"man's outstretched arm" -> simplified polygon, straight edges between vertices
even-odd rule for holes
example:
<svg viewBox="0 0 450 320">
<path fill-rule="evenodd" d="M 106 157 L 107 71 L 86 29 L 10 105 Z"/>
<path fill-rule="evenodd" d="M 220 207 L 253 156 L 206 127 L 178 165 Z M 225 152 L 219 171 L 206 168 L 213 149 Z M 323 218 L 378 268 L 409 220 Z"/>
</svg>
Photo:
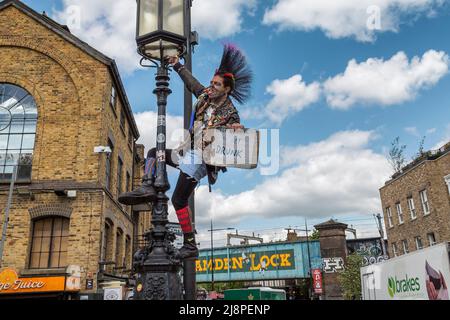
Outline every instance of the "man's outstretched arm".
<svg viewBox="0 0 450 320">
<path fill-rule="evenodd" d="M 169 57 L 168 60 L 169 64 L 173 65 L 173 69 L 177 72 L 187 88 L 190 92 L 191 92 L 198 98 L 202 93 L 205 88 L 191 73 L 187 68 L 179 62 L 179 57 Z"/>
</svg>

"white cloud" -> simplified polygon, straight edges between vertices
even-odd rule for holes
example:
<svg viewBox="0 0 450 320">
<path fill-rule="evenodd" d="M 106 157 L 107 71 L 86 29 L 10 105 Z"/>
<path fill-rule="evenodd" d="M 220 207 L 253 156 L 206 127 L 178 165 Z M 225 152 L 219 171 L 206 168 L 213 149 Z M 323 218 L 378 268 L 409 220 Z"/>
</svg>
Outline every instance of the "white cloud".
<svg viewBox="0 0 450 320">
<path fill-rule="evenodd" d="M 135 40 L 136 30 L 136 1 L 130 0 L 103 0 L 99 1 L 85 0 L 62 0 L 63 4 L 63 11 L 54 11 L 54 17 L 60 24 L 68 24 L 72 33 L 93 47 L 111 58 L 115 59 L 121 71 L 126 73 L 130 73 L 139 68 L 140 57 L 136 52 L 137 49 Z M 78 11 L 80 15 L 78 19 L 74 19 L 74 16 Z"/>
<path fill-rule="evenodd" d="M 403 129 L 405 130 L 405 131 L 410 134 L 416 137 L 420 137 L 420 134 L 417 128 L 415 127 L 407 127 Z"/>
<path fill-rule="evenodd" d="M 388 106 L 414 100 L 419 92 L 437 84 L 449 71 L 450 60 L 448 55 L 442 51 L 429 50 L 420 57 L 415 56 L 410 60 L 404 52 L 398 52 L 388 60 L 377 58 L 370 58 L 363 62 L 359 63 L 354 59 L 350 60 L 344 72 L 329 78 L 321 83 L 315 81 L 308 84 L 304 81 L 301 75 L 297 74 L 287 79 L 274 79 L 266 89 L 266 93 L 274 96 L 267 105 L 260 107 L 247 107 L 240 112 L 243 119 L 267 119 L 271 122 L 279 125 L 289 116 L 301 111 L 319 100 L 322 94 L 326 97 L 327 103 L 332 109 L 347 110 L 358 104 L 374 104 L 382 106 Z M 417 128 L 404 128 L 409 134 L 418 135 Z"/>
<path fill-rule="evenodd" d="M 448 124 L 442 135 L 442 140 L 441 140 L 432 147 L 431 149 L 434 150 L 440 149 L 442 147 L 446 144 L 450 142 L 450 124 Z"/>
<path fill-rule="evenodd" d="M 410 20 L 411 16 L 424 14 L 432 17 L 438 7 L 446 0 L 350 0 L 340 1 L 318 0 L 313 1 L 303 0 L 278 0 L 272 7 L 265 12 L 263 23 L 267 25 L 277 25 L 280 30 L 294 30 L 311 31 L 317 29 L 322 30 L 328 37 L 333 38 L 353 37 L 359 41 L 373 41 L 377 31 L 382 32 L 390 31 L 398 32 L 402 20 Z M 376 7 L 376 11 L 371 10 Z"/>
<path fill-rule="evenodd" d="M 158 117 L 156 112 L 152 111 L 147 111 L 140 113 L 135 113 L 134 115 L 138 129 L 139 129 L 140 137 L 137 143 L 146 145 L 145 146 L 146 153 L 150 149 L 156 146 L 157 120 Z M 182 116 L 177 116 L 167 115 L 166 119 L 167 129 L 167 148 L 172 148 L 177 147 L 183 136 L 183 130 L 182 130 L 184 121 Z"/>
<path fill-rule="evenodd" d="M 244 12 L 252 14 L 256 4 L 256 0 L 197 0 L 193 2 L 192 13 L 192 28 L 199 33 L 200 37 L 213 40 L 234 35 L 242 30 L 243 18 Z"/>
<path fill-rule="evenodd" d="M 278 176 L 270 178 L 251 190 L 232 195 L 227 195 L 217 189 L 209 194 L 207 186 L 201 186 L 196 192 L 196 221 L 201 225 L 207 225 L 212 217 L 216 224 L 225 224 L 230 227 L 238 224 L 242 219 L 251 217 L 272 218 L 295 216 L 305 216 L 316 219 L 349 214 L 363 214 L 376 212 L 380 210 L 379 189 L 389 176 L 390 168 L 384 156 L 376 153 L 368 148 L 368 144 L 375 136 L 374 132 L 358 131 L 345 131 L 337 133 L 322 141 L 303 146 L 284 148 L 283 155 L 284 171 Z M 225 174 L 221 179 L 227 179 Z"/>
<path fill-rule="evenodd" d="M 297 74 L 288 79 L 284 80 L 275 79 L 266 89 L 266 92 L 274 96 L 267 106 L 265 110 L 267 117 L 274 123 L 280 124 L 290 115 L 300 111 L 309 105 L 317 101 L 320 96 L 320 85 L 317 81 L 307 85 L 303 80 L 301 75 Z"/>
<path fill-rule="evenodd" d="M 140 58 L 136 51 L 137 49 L 135 40 L 136 32 L 136 0 L 62 0 L 63 10 L 53 12 L 53 18 L 61 24 L 68 24 L 72 33 L 93 47 L 111 58 L 115 59 L 122 72 L 129 74 L 140 68 L 139 64 Z M 255 7 L 257 0 L 197 0 L 193 2 L 192 15 L 193 29 L 199 32 L 200 36 L 212 40 L 234 35 L 242 30 L 243 16 L 245 10 L 251 14 Z M 80 15 L 77 17 L 78 11 Z"/>
<path fill-rule="evenodd" d="M 434 85 L 448 72 L 450 60 L 447 54 L 441 51 L 429 50 L 421 58 L 416 56 L 409 60 L 404 52 L 399 52 L 390 59 L 386 60 L 375 58 L 371 58 L 364 62 L 358 63 L 354 58 L 349 62 L 345 72 L 337 75 L 325 81 L 323 86 L 327 101 L 330 106 L 337 109 L 346 110 L 357 104 L 366 104 L 371 103 L 386 106 L 402 103 L 414 99 L 419 91 Z"/>
</svg>

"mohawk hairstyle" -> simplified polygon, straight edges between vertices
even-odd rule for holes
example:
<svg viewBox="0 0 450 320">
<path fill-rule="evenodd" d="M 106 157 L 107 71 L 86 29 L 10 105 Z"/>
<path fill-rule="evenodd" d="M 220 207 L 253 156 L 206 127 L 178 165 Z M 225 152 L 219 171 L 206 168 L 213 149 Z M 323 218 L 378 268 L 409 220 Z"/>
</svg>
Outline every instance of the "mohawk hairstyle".
<svg viewBox="0 0 450 320">
<path fill-rule="evenodd" d="M 246 58 L 239 48 L 232 44 L 224 44 L 224 48 L 221 63 L 215 74 L 223 77 L 227 80 L 229 79 L 232 85 L 230 94 L 238 103 L 242 104 L 251 96 L 251 83 L 253 79 L 253 74 L 247 62 Z"/>
</svg>

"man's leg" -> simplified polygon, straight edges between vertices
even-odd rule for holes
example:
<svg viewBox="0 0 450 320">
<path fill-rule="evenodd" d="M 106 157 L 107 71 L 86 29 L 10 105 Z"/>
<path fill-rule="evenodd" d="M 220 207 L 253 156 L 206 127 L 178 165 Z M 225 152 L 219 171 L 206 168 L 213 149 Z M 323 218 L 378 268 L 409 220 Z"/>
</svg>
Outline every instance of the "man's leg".
<svg viewBox="0 0 450 320">
<path fill-rule="evenodd" d="M 119 195 L 118 200 L 121 203 L 127 205 L 135 205 L 152 202 L 156 201 L 156 192 L 153 186 L 156 169 L 156 148 L 152 148 L 147 154 L 147 157 L 145 163 L 144 175 L 142 179 L 142 185 L 138 188 L 130 192 L 123 193 Z M 166 149 L 166 163 L 171 166 L 177 167 L 177 159 L 172 160 L 171 153 L 172 155 L 172 149 Z"/>
<path fill-rule="evenodd" d="M 181 171 L 172 198 L 172 203 L 175 209 L 184 236 L 183 247 L 179 251 L 178 257 L 182 259 L 198 257 L 198 250 L 196 245 L 195 234 L 192 223 L 192 214 L 189 208 L 188 201 L 190 196 L 198 184 L 198 182 Z"/>
</svg>

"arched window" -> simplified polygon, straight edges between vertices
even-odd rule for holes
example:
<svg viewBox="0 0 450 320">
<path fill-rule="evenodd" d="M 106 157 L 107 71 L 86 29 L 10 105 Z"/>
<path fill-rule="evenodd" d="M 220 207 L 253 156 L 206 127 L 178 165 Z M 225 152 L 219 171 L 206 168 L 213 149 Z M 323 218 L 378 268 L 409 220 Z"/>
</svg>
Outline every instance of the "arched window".
<svg viewBox="0 0 450 320">
<path fill-rule="evenodd" d="M 122 229 L 118 228 L 117 227 L 116 238 L 116 249 L 115 258 L 116 268 L 123 268 L 123 246 L 124 244 L 123 233 Z"/>
<path fill-rule="evenodd" d="M 69 233 L 69 219 L 64 217 L 53 216 L 44 218 L 33 220 L 33 224 L 30 259 L 29 266 L 30 269 L 41 268 L 61 268 L 67 266 L 67 252 Z"/>
<path fill-rule="evenodd" d="M 0 182 L 8 182 L 12 178 L 14 166 L 18 164 L 17 181 L 31 181 L 31 174 L 32 158 L 35 140 L 37 117 L 37 108 L 35 100 L 27 91 L 20 87 L 10 84 L 0 83 Z"/>
</svg>

